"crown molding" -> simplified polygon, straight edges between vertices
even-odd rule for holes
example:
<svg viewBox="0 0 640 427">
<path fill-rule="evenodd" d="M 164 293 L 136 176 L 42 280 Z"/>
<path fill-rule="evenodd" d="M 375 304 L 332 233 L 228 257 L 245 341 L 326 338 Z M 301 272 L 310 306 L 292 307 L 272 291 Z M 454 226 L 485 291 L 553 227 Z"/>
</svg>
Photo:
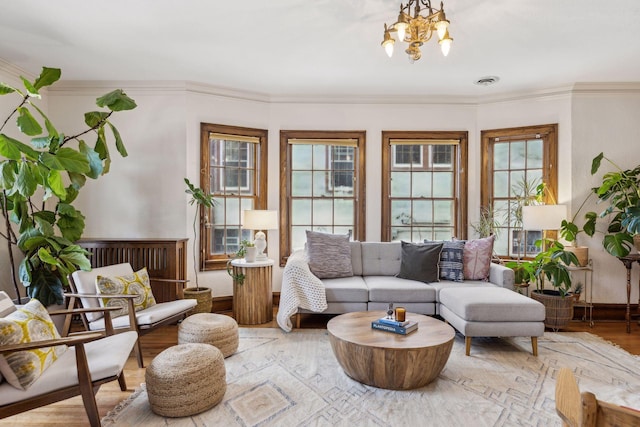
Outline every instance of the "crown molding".
<svg viewBox="0 0 640 427">
<path fill-rule="evenodd" d="M 0 72 L 7 74 L 14 77 L 17 79 L 19 79 L 21 75 L 30 80 L 34 80 L 37 76 L 1 58 L 0 59 Z"/>
<path fill-rule="evenodd" d="M 338 104 L 367 105 L 374 104 L 397 105 L 434 105 L 477 106 L 531 100 L 542 100 L 565 99 L 574 95 L 640 94 L 640 82 L 604 83 L 586 82 L 532 91 L 516 92 L 474 97 L 436 95 L 438 96 L 419 95 L 410 97 L 393 95 L 341 95 L 337 96 L 327 95 L 271 95 L 264 93 L 246 91 L 189 81 L 68 81 L 62 80 L 48 88 L 49 93 L 59 95 L 98 95 L 116 87 L 121 88 L 131 94 L 152 95 L 180 95 L 188 93 L 272 104 Z M 20 69 L 0 59 L 0 69 L 8 68 L 13 76 L 17 74 Z"/>
</svg>

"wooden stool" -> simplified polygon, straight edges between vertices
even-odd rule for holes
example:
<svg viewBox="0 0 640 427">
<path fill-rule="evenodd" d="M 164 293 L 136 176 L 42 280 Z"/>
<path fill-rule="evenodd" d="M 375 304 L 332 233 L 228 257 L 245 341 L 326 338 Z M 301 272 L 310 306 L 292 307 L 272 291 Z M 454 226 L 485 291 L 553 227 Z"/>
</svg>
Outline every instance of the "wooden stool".
<svg viewBox="0 0 640 427">
<path fill-rule="evenodd" d="M 222 353 L 225 358 L 235 353 L 238 347 L 238 326 L 235 320 L 229 316 L 210 313 L 198 313 L 192 315 L 187 318 L 179 325 L 178 338 L 178 344 L 189 343 L 203 343 L 210 344 L 218 348 Z"/>
<path fill-rule="evenodd" d="M 146 369 L 145 376 L 148 398 L 152 411 L 159 415 L 169 417 L 182 417 L 189 416 L 203 412 L 217 405 L 223 398 L 226 391 L 226 371 L 222 354 L 220 350 L 208 344 L 191 343 L 173 346 L 161 352 Z"/>
</svg>

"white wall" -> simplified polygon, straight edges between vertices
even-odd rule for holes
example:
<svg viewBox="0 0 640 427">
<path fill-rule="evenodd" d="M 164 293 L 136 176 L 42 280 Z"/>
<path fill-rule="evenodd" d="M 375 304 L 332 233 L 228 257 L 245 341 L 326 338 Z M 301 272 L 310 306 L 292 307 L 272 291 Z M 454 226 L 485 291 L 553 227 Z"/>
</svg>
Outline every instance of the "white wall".
<svg viewBox="0 0 640 427">
<path fill-rule="evenodd" d="M 258 96 L 227 96 L 206 87 L 189 84 L 160 82 L 144 83 L 112 82 L 108 83 L 64 82 L 49 92 L 49 111 L 54 122 L 68 134 L 82 128 L 82 113 L 93 108 L 95 98 L 113 88 L 122 87 L 139 105 L 136 110 L 117 114 L 114 119 L 129 152 L 129 157 L 124 159 L 114 153 L 111 172 L 97 181 L 88 183 L 76 205 L 87 215 L 87 237 L 189 237 L 189 279 L 194 280 L 191 246 L 194 238 L 191 227 L 196 207 L 188 206 L 183 177 L 198 183 L 200 166 L 200 123 L 204 122 L 267 129 L 269 133 L 268 166 L 268 209 L 279 209 L 279 130 L 363 130 L 367 131 L 366 152 L 366 240 L 380 241 L 381 135 L 382 130 L 460 130 L 469 132 L 469 222 L 477 221 L 480 196 L 480 130 L 552 123 L 559 123 L 559 204 L 572 202 L 575 210 L 592 181 L 586 184 L 591 158 L 603 149 L 613 158 L 626 162 L 626 166 L 639 164 L 638 155 L 628 156 L 628 149 L 637 141 L 640 125 L 635 119 L 640 108 L 640 95 L 613 93 L 594 95 L 562 90 L 499 101 L 417 104 L 369 103 L 271 102 Z M 601 303 L 625 303 L 623 267 L 617 260 L 602 252 L 598 241 L 588 241 L 596 268 L 594 276 L 594 301 Z M 211 287 L 215 297 L 232 295 L 232 281 L 225 271 L 199 273 L 199 284 Z M 270 231 L 267 236 L 269 258 L 279 260 L 278 231 Z M 279 291 L 282 271 L 278 266 L 274 270 L 274 291 Z M 0 264 L 1 283 L 7 283 L 5 267 Z M 0 108 L 5 108 L 4 100 L 0 97 Z"/>
</svg>

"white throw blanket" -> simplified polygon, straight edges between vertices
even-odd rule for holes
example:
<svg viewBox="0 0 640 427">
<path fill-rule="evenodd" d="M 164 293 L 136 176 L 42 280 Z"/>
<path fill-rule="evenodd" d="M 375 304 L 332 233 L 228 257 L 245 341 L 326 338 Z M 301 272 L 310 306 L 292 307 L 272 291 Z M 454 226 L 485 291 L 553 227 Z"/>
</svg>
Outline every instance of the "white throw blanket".
<svg viewBox="0 0 640 427">
<path fill-rule="evenodd" d="M 277 320 L 278 325 L 286 332 L 290 332 L 292 329 L 291 316 L 297 313 L 299 307 L 305 309 L 315 312 L 321 312 L 327 309 L 327 304 L 325 291 L 325 287 L 319 278 L 312 274 L 309 268 L 306 254 L 304 250 L 297 250 L 289 258 L 283 271 L 283 276 Z"/>
</svg>

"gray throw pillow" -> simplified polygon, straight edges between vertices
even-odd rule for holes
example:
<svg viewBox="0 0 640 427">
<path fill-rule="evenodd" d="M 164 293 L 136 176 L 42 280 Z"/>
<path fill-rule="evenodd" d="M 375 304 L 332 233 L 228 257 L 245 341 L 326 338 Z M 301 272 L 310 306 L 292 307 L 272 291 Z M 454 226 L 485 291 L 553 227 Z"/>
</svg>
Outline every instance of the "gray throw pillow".
<svg viewBox="0 0 640 427">
<path fill-rule="evenodd" d="M 351 255 L 350 234 L 342 235 L 337 235 L 306 230 L 306 235 L 307 239 L 306 248 L 309 261 L 309 268 L 314 275 L 321 279 L 348 277 L 353 276 L 353 272 L 351 260 Z"/>
<path fill-rule="evenodd" d="M 400 271 L 396 277 L 430 283 L 439 281 L 439 265 L 440 255 L 443 245 L 442 243 L 426 244 L 415 244 L 403 241 L 401 243 L 401 264 Z"/>
<path fill-rule="evenodd" d="M 459 240 L 437 242 L 433 241 L 425 240 L 424 243 L 443 243 L 443 247 L 440 256 L 439 264 L 440 274 L 440 279 L 449 280 L 457 282 L 464 282 L 464 267 L 463 263 L 464 255 L 464 249 L 465 241 Z"/>
</svg>

